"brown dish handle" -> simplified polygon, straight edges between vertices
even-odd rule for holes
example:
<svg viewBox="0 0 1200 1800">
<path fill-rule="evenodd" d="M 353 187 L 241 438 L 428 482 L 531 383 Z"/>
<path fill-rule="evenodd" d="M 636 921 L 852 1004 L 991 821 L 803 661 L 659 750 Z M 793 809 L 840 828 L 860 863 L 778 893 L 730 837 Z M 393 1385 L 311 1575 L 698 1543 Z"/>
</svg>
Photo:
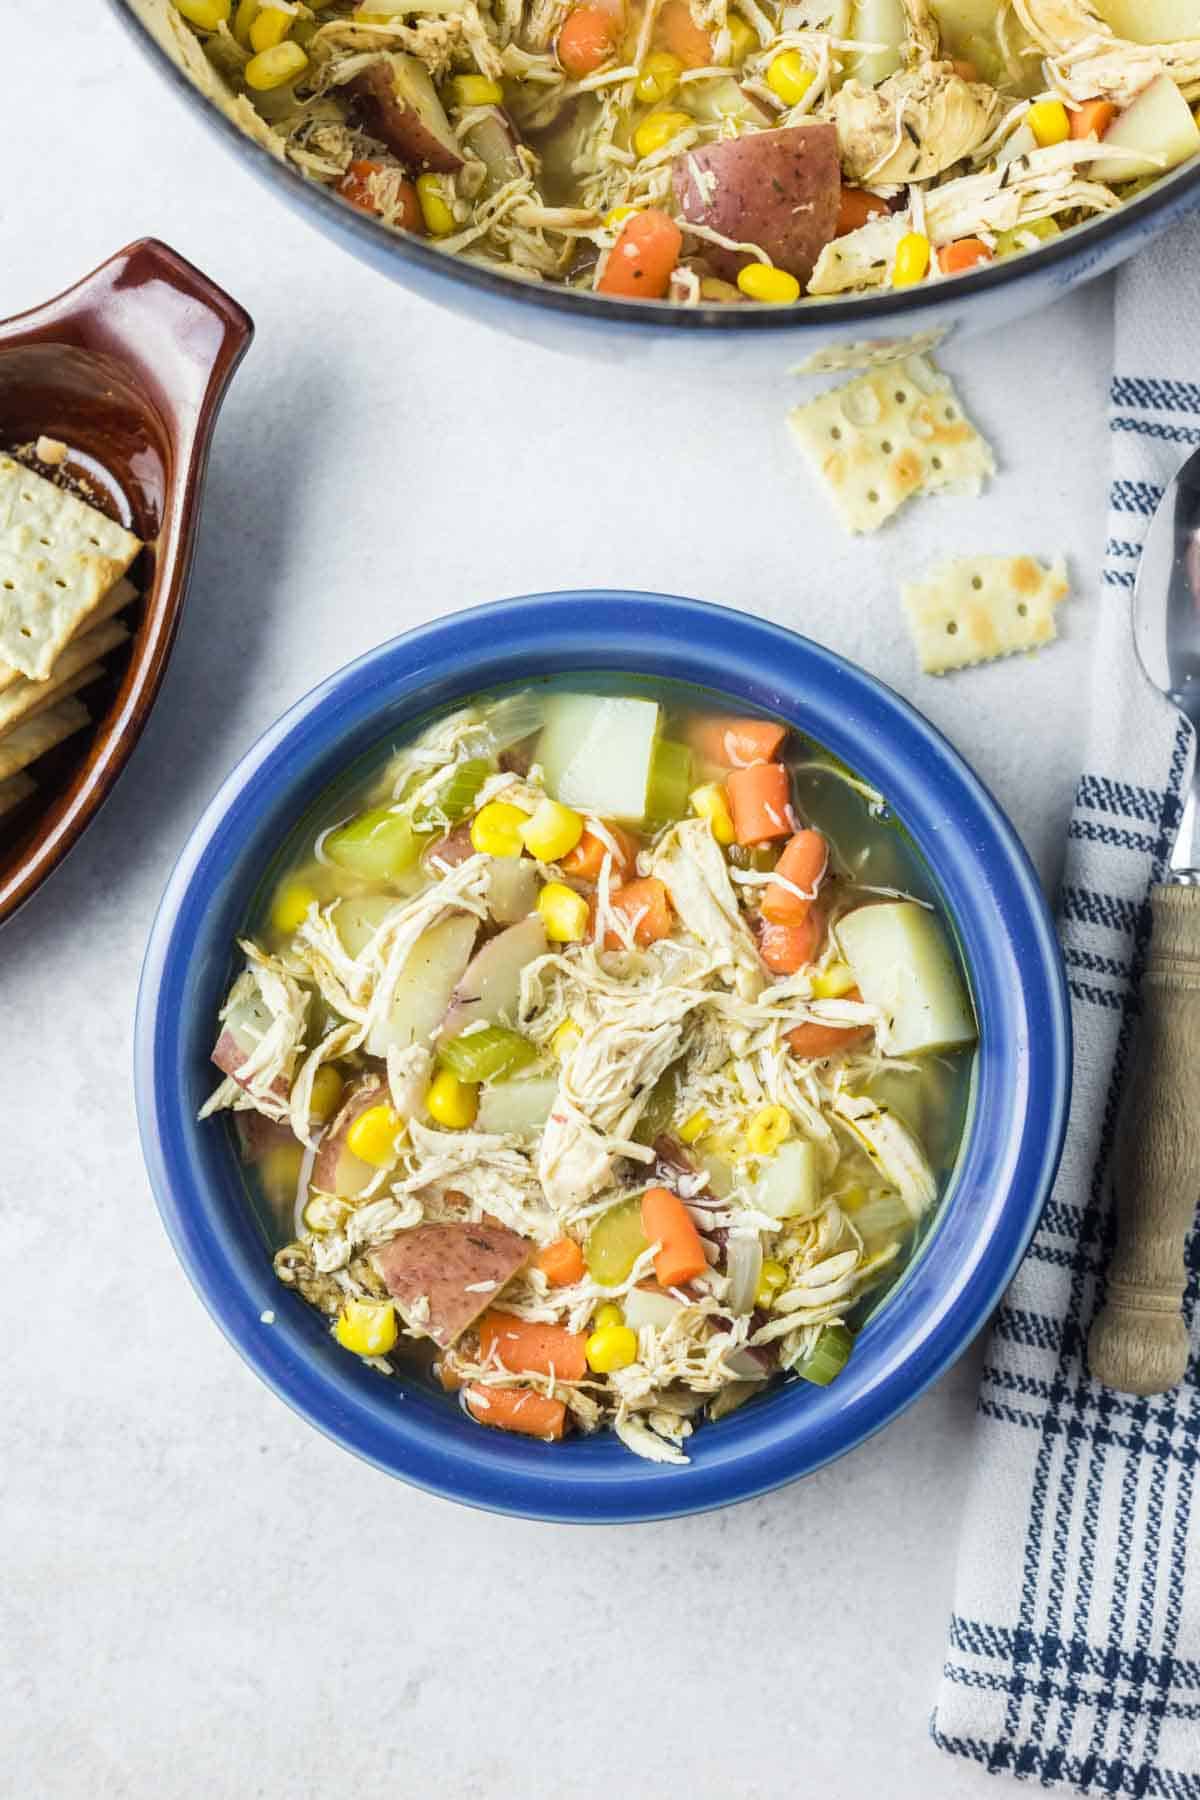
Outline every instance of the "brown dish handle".
<svg viewBox="0 0 1200 1800">
<path fill-rule="evenodd" d="M 1189 1356 L 1189 1339 L 1180 1311 L 1186 1282 L 1185 1243 L 1200 1195 L 1200 886 L 1168 885 L 1152 889 L 1152 941 L 1142 986 L 1143 1012 L 1114 1154 L 1118 1241 L 1109 1272 L 1107 1300 L 1092 1327 L 1087 1351 L 1091 1373 L 1105 1386 L 1143 1396 L 1166 1391 L 1182 1379 Z"/>
<path fill-rule="evenodd" d="M 205 438 L 227 383 L 253 336 L 253 322 L 241 306 L 185 259 L 157 239 L 143 239 L 124 248 L 74 286 L 39 307 L 0 324 L 0 343 L 45 341 L 112 356 L 133 374 L 158 408 L 168 432 L 183 449 Z"/>
</svg>

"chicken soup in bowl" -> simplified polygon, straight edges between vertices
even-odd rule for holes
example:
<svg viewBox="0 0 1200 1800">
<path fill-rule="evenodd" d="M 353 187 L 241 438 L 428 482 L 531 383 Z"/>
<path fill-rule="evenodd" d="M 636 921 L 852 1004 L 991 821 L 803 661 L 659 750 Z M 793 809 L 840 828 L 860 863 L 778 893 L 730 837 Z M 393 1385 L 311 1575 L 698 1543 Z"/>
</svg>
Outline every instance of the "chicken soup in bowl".
<svg viewBox="0 0 1200 1800">
<path fill-rule="evenodd" d="M 663 596 L 591 591 L 497 603 L 414 631 L 339 672 L 278 722 L 237 767 L 193 833 L 165 894 L 145 961 L 137 1035 L 138 1112 L 152 1184 L 173 1244 L 214 1317 L 264 1379 L 320 1429 L 382 1468 L 438 1493 L 514 1514 L 566 1520 L 633 1520 L 721 1505 L 797 1477 L 858 1443 L 920 1394 L 984 1323 L 1028 1242 L 1058 1156 L 1069 1089 L 1069 1030 L 1060 960 L 1034 873 L 995 803 L 941 737 L 895 694 L 821 647 L 750 616 Z"/>
<path fill-rule="evenodd" d="M 203 1110 L 231 1114 L 279 1279 L 322 1313 L 338 1345 L 381 1372 L 437 1381 L 480 1424 L 548 1440 L 611 1428 L 636 1455 L 682 1463 L 691 1434 L 786 1377 L 827 1385 L 853 1353 L 854 1331 L 911 1259 L 944 1189 L 961 1137 L 976 1029 L 965 975 L 933 880 L 881 794 L 783 719 L 730 711 L 722 697 L 666 680 L 575 674 L 472 700 L 379 745 L 323 795 L 291 834 L 252 909 L 213 1042 L 222 1080 Z"/>
</svg>

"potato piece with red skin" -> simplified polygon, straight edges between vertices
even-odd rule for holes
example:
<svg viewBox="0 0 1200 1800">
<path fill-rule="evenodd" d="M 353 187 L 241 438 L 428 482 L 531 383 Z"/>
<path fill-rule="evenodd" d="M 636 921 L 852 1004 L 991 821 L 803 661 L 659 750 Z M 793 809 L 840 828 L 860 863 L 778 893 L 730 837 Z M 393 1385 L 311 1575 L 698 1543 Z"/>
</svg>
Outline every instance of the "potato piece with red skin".
<svg viewBox="0 0 1200 1800">
<path fill-rule="evenodd" d="M 693 148 L 676 160 L 673 185 L 683 220 L 711 228 L 730 240 L 758 245 L 776 265 L 805 285 L 823 248 L 835 237 L 841 200 L 841 173 L 836 130 L 831 124 L 817 122 L 722 140 Z M 754 257 L 703 241 L 704 257 L 718 275 L 732 282 Z"/>
<path fill-rule="evenodd" d="M 403 1232 L 374 1253 L 374 1265 L 400 1310 L 417 1321 L 440 1348 L 447 1349 L 493 1305 L 507 1283 L 529 1262 L 537 1246 L 507 1228 L 496 1224 L 456 1222 L 443 1224 L 424 1224 Z M 423 1315 L 418 1303 L 426 1300 L 429 1308 Z"/>
<path fill-rule="evenodd" d="M 381 1078 L 369 1077 L 352 1091 L 319 1140 L 310 1180 L 311 1188 L 346 1199 L 352 1199 L 362 1192 L 379 1171 L 349 1150 L 347 1139 L 349 1131 L 359 1116 L 373 1107 L 389 1103 L 389 1088 Z"/>
<path fill-rule="evenodd" d="M 461 168 L 465 160 L 428 73 L 416 58 L 400 53 L 382 55 L 352 77 L 345 90 L 352 98 L 358 115 L 370 133 L 381 140 L 405 166 L 452 174 Z"/>
</svg>

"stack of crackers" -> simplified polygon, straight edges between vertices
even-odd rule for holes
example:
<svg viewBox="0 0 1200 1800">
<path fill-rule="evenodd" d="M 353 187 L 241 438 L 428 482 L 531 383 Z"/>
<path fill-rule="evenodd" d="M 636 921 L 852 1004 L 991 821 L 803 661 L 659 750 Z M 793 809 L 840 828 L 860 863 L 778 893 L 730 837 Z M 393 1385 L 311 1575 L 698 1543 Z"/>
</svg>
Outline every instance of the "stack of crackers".
<svg viewBox="0 0 1200 1800">
<path fill-rule="evenodd" d="M 130 637 L 129 629 L 115 616 L 138 597 L 126 574 L 142 547 L 142 541 L 71 491 L 8 456 L 0 455 L 0 816 L 14 809 L 37 789 L 29 765 L 92 721 L 87 707 L 75 695 L 105 673 L 100 659 Z M 65 447 L 43 438 L 36 451 L 47 464 L 64 460 Z"/>
</svg>

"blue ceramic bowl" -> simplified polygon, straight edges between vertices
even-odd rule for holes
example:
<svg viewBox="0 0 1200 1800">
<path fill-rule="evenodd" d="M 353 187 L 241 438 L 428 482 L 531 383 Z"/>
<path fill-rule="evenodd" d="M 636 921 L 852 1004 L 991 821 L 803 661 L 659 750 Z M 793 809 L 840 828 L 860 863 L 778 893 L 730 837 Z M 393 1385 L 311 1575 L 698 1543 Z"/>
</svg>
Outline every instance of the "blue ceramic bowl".
<svg viewBox="0 0 1200 1800">
<path fill-rule="evenodd" d="M 636 355 L 659 366 L 732 372 L 743 382 L 760 374 L 778 380 L 815 351 L 864 339 L 909 343 L 919 334 L 969 334 L 992 330 L 1041 306 L 1131 256 L 1200 200 L 1200 156 L 1114 212 L 1068 231 L 1035 251 L 994 263 L 948 281 L 857 297 L 817 301 L 786 308 L 712 305 L 685 309 L 662 302 L 619 301 L 553 286 L 520 282 L 439 250 L 418 238 L 389 230 L 254 142 L 196 88 L 138 14 L 146 0 L 108 0 L 132 38 L 190 109 L 277 198 L 366 264 L 437 303 L 531 341 L 621 361 Z"/>
<path fill-rule="evenodd" d="M 891 691 L 817 644 L 749 616 L 689 600 L 632 593 L 588 592 L 514 599 L 459 614 L 406 635 L 354 662 L 298 703 L 248 752 L 199 821 L 168 884 L 144 963 L 136 1030 L 136 1093 L 144 1152 L 164 1223 L 187 1272 L 223 1332 L 268 1384 L 311 1423 L 376 1466 L 436 1493 L 497 1511 L 563 1521 L 634 1521 L 707 1509 L 778 1487 L 852 1448 L 907 1406 L 957 1357 L 989 1317 L 1025 1251 L 1055 1171 L 1066 1121 L 1070 1079 L 1069 1017 L 1057 944 L 1033 868 L 997 805 L 945 740 Z M 795 722 L 885 791 L 933 871 L 958 932 L 982 1029 L 973 1104 L 952 1185 L 923 1252 L 862 1332 L 846 1370 L 827 1390 L 793 1382 L 693 1436 L 688 1467 L 660 1467 L 635 1458 L 610 1434 L 550 1446 L 485 1430 L 466 1419 L 451 1398 L 377 1374 L 337 1348 L 320 1317 L 278 1282 L 249 1205 L 229 1132 L 220 1120 L 196 1124 L 196 1110 L 215 1082 L 208 1056 L 231 971 L 231 946 L 269 859 L 299 815 L 354 758 L 422 713 L 492 685 L 540 674 L 594 669 L 666 676 L 715 689 Z"/>
</svg>

